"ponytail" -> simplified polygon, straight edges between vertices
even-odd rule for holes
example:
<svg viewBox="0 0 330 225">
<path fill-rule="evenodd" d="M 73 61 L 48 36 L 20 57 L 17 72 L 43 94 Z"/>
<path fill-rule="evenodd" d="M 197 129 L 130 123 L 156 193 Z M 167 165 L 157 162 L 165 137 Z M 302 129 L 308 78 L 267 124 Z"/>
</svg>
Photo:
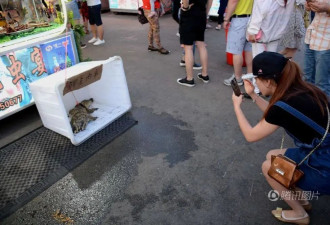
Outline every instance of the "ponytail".
<svg viewBox="0 0 330 225">
<path fill-rule="evenodd" d="M 324 117 L 325 113 L 325 108 L 328 104 L 328 98 L 325 93 L 323 93 L 320 89 L 313 85 L 304 81 L 302 78 L 302 72 L 298 65 L 294 61 L 289 60 L 283 70 L 280 78 L 278 82 L 274 81 L 277 85 L 276 89 L 269 102 L 269 104 L 263 116 L 265 119 L 271 106 L 275 103 L 281 99 L 286 100 L 292 97 L 303 93 L 307 93 L 317 103 L 320 108 L 321 112 Z"/>
</svg>

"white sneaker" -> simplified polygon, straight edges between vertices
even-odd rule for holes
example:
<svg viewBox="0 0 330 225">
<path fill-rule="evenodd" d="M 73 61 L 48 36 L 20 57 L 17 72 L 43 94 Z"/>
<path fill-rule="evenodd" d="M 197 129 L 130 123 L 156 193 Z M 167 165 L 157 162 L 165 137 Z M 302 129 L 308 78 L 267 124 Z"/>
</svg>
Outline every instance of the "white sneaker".
<svg viewBox="0 0 330 225">
<path fill-rule="evenodd" d="M 231 81 L 235 78 L 235 74 L 234 74 L 229 78 L 224 80 L 224 84 L 227 86 L 231 86 Z M 243 81 L 244 80 L 240 79 L 238 80 L 237 81 L 238 85 L 241 86 L 243 85 Z"/>
<path fill-rule="evenodd" d="M 96 45 L 101 45 L 105 43 L 105 40 L 101 40 L 99 39 L 92 45 L 98 46 Z"/>
<path fill-rule="evenodd" d="M 177 37 L 180 37 L 180 33 L 178 31 L 176 34 Z"/>
<path fill-rule="evenodd" d="M 98 39 L 94 37 L 87 42 L 89 43 L 93 43 L 97 41 Z"/>
</svg>

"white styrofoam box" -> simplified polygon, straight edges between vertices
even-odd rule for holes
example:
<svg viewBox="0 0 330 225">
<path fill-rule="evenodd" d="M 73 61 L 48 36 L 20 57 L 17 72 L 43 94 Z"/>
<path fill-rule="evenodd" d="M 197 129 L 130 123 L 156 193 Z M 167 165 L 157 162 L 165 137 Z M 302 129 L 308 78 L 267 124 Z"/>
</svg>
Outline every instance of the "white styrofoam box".
<svg viewBox="0 0 330 225">
<path fill-rule="evenodd" d="M 69 138 L 74 145 L 79 145 L 94 134 L 108 125 L 123 114 L 130 110 L 131 106 L 130 98 L 125 75 L 122 60 L 120 56 L 114 56 L 107 60 L 101 61 L 83 62 L 53 74 L 49 76 L 34 82 L 29 85 L 39 113 L 45 127 L 65 136 Z M 95 99 L 90 108 L 99 108 L 90 115 L 98 117 L 95 121 L 90 121 L 85 130 L 75 134 L 73 133 L 68 115 L 69 110 L 75 107 L 76 101 L 80 102 L 91 98 Z M 100 65 L 103 64 L 101 79 L 80 89 L 68 93 L 63 96 L 63 90 L 65 86 L 65 80 Z"/>
</svg>

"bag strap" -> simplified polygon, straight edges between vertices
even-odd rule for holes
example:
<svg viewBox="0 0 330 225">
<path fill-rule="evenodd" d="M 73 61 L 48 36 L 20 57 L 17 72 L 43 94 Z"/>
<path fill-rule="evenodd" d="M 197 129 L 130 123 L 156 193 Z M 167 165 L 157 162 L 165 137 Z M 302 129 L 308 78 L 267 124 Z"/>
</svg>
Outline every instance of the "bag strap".
<svg viewBox="0 0 330 225">
<path fill-rule="evenodd" d="M 327 106 L 326 110 L 327 108 L 328 119 L 328 123 L 326 129 L 326 131 L 323 136 L 321 140 L 313 150 L 307 155 L 306 156 L 298 165 L 299 166 L 315 151 L 323 142 L 328 133 L 329 129 L 330 119 L 329 110 Z"/>
<path fill-rule="evenodd" d="M 298 115 L 297 118 L 301 119 L 302 118 L 307 119 L 306 124 L 308 124 L 307 121 L 315 123 L 315 122 L 297 110 L 285 103 L 281 101 L 277 102 L 274 104 L 277 105 L 282 108 L 289 112 L 293 115 L 295 116 Z M 328 133 L 329 129 L 330 121 L 330 115 L 328 106 L 325 108 L 327 109 L 328 121 L 327 125 L 326 130 L 321 140 L 317 145 L 317 146 L 312 149 L 309 154 L 307 154 L 301 162 L 297 165 L 298 167 L 318 148 L 323 142 Z M 285 105 L 290 107 L 292 109 L 286 110 L 289 108 L 287 107 L 283 108 L 282 106 L 286 106 Z M 276 103 L 280 103 L 281 106 L 280 106 Z M 301 117 L 302 116 L 300 115 L 305 116 L 303 117 Z M 315 125 L 319 126 L 318 124 Z M 292 110 L 293 108 L 294 112 Z M 290 112 L 292 111 L 293 113 Z M 314 128 L 313 125 L 312 127 Z"/>
<path fill-rule="evenodd" d="M 312 128 L 321 135 L 323 135 L 325 131 L 326 130 L 308 117 L 296 109 L 286 103 L 282 101 L 279 101 L 274 104 L 275 105 L 283 109 L 292 115 L 299 119 L 306 124 Z"/>
</svg>

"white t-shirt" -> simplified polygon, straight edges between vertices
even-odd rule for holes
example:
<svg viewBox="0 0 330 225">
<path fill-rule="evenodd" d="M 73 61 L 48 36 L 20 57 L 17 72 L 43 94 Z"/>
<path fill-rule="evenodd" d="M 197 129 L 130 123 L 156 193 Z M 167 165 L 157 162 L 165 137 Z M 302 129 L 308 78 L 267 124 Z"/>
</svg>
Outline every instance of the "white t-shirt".
<svg viewBox="0 0 330 225">
<path fill-rule="evenodd" d="M 93 6 L 101 4 L 101 0 L 87 0 L 87 5 L 89 6 Z"/>
<path fill-rule="evenodd" d="M 285 0 L 254 0 L 254 4 L 252 14 L 248 25 L 247 32 L 249 34 L 257 34 L 261 28 L 263 33 L 261 38 L 259 41 L 263 43 L 266 43 L 280 39 L 285 31 L 291 15 L 293 11 L 295 1 L 291 0 L 287 1 L 286 7 L 284 1 Z"/>
</svg>

